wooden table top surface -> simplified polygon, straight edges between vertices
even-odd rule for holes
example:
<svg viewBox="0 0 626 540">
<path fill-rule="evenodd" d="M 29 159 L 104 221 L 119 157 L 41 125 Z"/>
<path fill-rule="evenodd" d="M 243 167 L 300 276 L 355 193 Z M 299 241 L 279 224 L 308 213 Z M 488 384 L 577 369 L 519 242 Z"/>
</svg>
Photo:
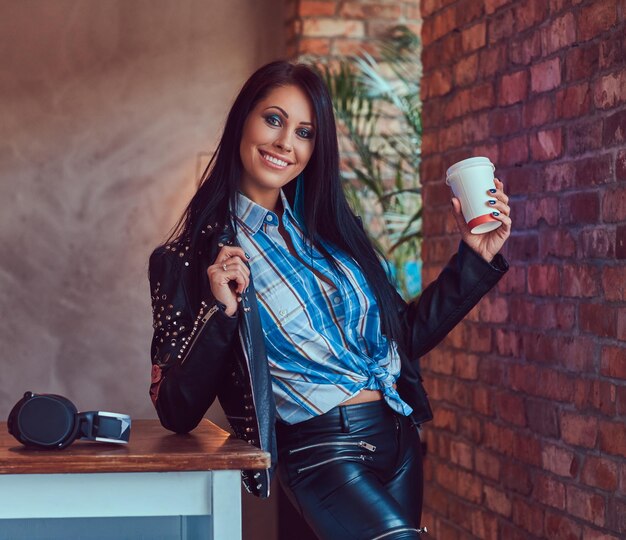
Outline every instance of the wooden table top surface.
<svg viewBox="0 0 626 540">
<path fill-rule="evenodd" d="M 7 422 L 0 422 L 0 474 L 72 473 L 115 472 L 147 472 L 264 469 L 270 467 L 270 454 L 232 436 L 205 418 L 193 431 L 184 435 L 175 434 L 163 428 L 158 420 L 132 420 L 130 440 L 128 445 L 77 440 L 63 450 L 28 449 L 8 433 Z"/>
</svg>

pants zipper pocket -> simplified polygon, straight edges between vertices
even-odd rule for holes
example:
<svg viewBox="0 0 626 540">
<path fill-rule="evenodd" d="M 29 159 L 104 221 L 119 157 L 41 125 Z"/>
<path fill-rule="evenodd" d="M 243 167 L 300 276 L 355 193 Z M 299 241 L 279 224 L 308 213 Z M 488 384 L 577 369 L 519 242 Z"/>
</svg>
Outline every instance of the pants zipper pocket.
<svg viewBox="0 0 626 540">
<path fill-rule="evenodd" d="M 373 453 L 376 449 L 376 446 L 373 445 L 364 441 L 360 441 L 356 442 L 348 441 L 342 442 L 341 440 L 336 442 L 326 442 L 316 443 L 301 447 L 289 450 L 288 452 L 290 455 L 297 452 L 316 447 L 328 445 L 340 445 L 357 446 L 365 449 Z"/>
<path fill-rule="evenodd" d="M 372 456 L 368 456 L 362 454 L 358 456 L 339 456 L 328 459 L 314 464 L 303 467 L 297 469 L 297 473 L 299 474 L 304 471 L 309 469 L 314 468 L 333 461 L 344 459 L 352 459 L 350 460 L 358 459 L 362 461 L 366 461 L 367 460 L 371 461 L 373 459 Z"/>
<path fill-rule="evenodd" d="M 428 532 L 427 527 L 422 527 L 424 528 L 407 528 L 395 529 L 395 530 L 384 533 L 373 538 L 372 540 L 377 540 L 398 532 L 407 531 L 415 531 L 419 534 L 426 533 Z"/>
</svg>

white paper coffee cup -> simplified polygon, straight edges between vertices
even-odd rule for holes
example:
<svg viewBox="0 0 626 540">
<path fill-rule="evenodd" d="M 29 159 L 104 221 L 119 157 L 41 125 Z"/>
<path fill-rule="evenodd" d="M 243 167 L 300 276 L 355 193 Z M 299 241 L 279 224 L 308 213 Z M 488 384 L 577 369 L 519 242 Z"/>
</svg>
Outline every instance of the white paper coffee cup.
<svg viewBox="0 0 626 540">
<path fill-rule="evenodd" d="M 492 216 L 493 209 L 488 204 L 490 197 L 488 193 L 488 189 L 495 189 L 494 174 L 495 166 L 487 157 L 473 157 L 458 162 L 447 169 L 446 176 L 446 184 L 450 186 L 454 194 L 461 202 L 462 213 L 472 233 L 477 234 L 487 233 L 499 227 L 503 224 Z"/>
</svg>

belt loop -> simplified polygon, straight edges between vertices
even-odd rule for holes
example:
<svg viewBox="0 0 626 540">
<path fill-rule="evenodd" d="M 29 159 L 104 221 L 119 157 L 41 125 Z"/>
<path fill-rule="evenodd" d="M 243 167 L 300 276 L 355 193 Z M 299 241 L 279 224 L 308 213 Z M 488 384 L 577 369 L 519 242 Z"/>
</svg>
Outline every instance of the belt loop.
<svg viewBox="0 0 626 540">
<path fill-rule="evenodd" d="M 345 406 L 340 406 L 339 408 L 340 414 L 340 418 L 342 430 L 342 432 L 350 432 L 350 426 L 348 416 L 348 414 Z"/>
</svg>

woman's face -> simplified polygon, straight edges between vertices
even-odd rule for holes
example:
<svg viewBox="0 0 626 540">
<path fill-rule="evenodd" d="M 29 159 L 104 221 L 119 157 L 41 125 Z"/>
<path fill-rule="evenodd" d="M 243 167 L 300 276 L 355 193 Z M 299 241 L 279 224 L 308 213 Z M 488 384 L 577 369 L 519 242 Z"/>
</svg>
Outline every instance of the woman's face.
<svg viewBox="0 0 626 540">
<path fill-rule="evenodd" d="M 246 119 L 240 144 L 240 154 L 244 170 L 241 182 L 241 191 L 256 202 L 272 200 L 276 200 L 280 188 L 296 177 L 306 166 L 312 154 L 315 143 L 315 133 L 313 109 L 308 97 L 298 86 L 291 85 L 273 88 L 267 96 L 259 101 Z"/>
</svg>

